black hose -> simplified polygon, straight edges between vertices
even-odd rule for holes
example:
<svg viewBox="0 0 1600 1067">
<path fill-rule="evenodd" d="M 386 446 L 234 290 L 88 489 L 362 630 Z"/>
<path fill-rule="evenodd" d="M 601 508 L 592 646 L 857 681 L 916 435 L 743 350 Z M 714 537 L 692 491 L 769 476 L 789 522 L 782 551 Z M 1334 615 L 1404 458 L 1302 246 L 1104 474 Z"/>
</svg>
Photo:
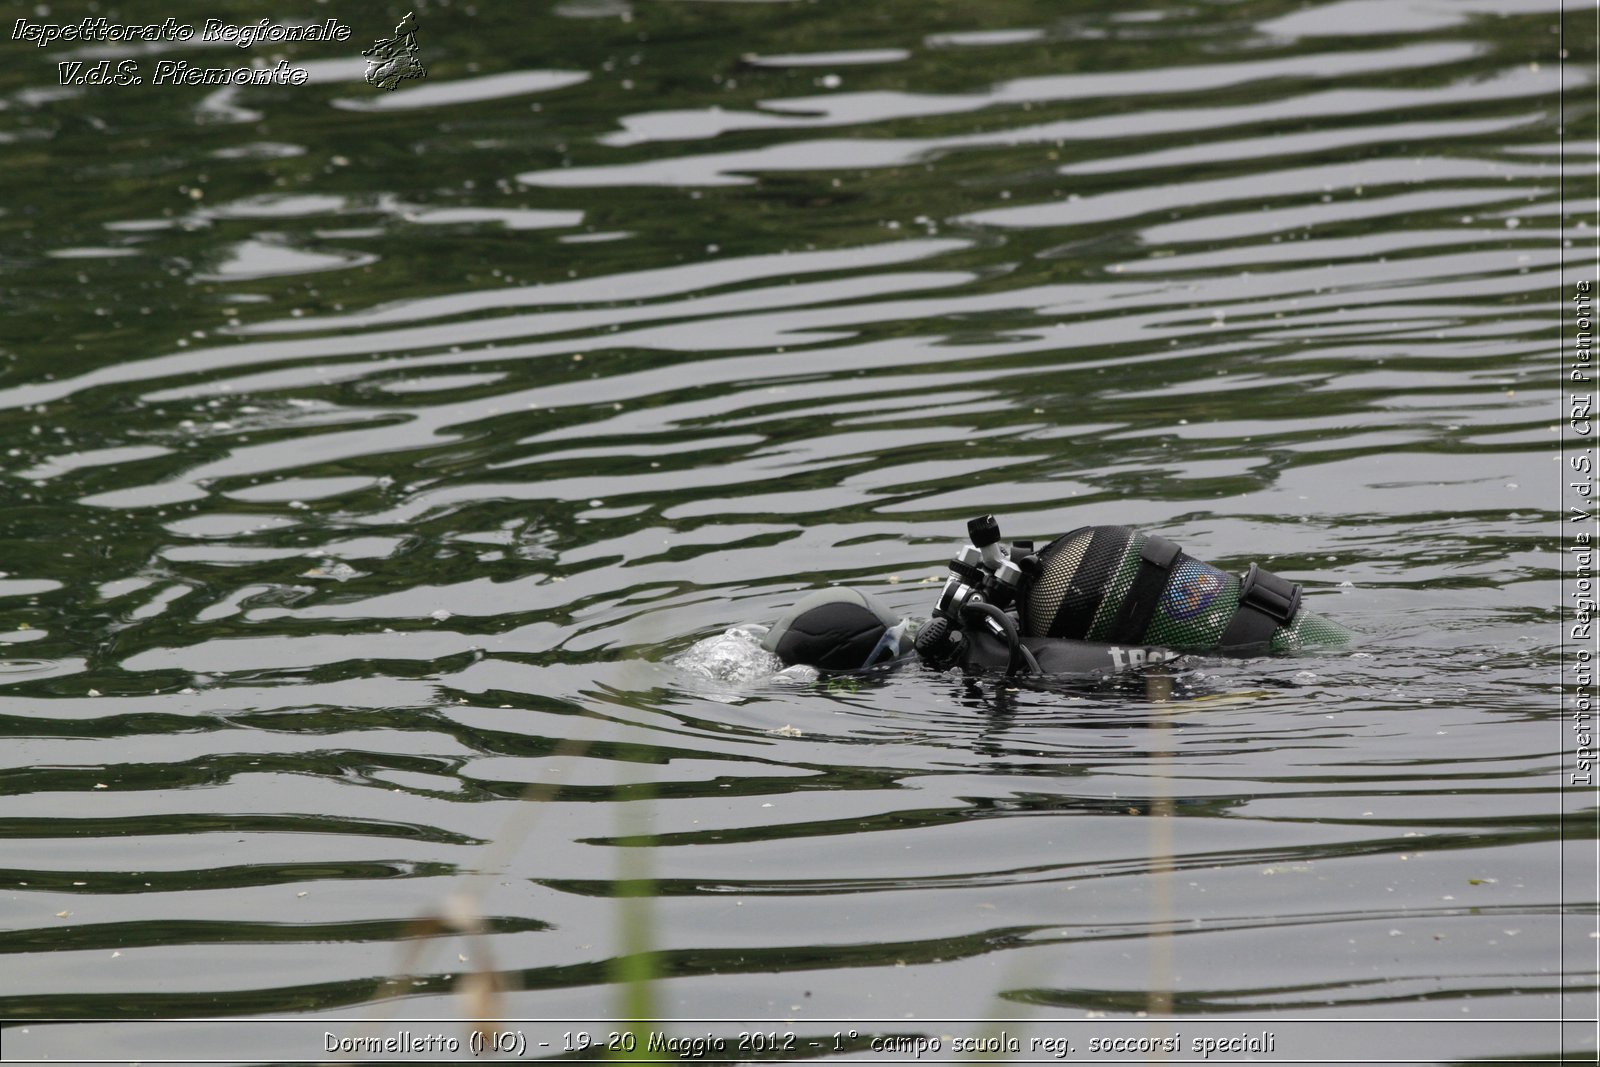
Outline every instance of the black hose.
<svg viewBox="0 0 1600 1067">
<path fill-rule="evenodd" d="M 1010 615 L 995 605 L 984 601 L 969 600 L 961 609 L 963 614 L 972 613 L 994 621 L 1001 629 L 1008 646 L 1009 658 L 1007 676 L 1017 673 L 1020 662 L 1035 674 L 1042 673 L 1034 656 L 1022 643 L 1016 622 Z"/>
</svg>

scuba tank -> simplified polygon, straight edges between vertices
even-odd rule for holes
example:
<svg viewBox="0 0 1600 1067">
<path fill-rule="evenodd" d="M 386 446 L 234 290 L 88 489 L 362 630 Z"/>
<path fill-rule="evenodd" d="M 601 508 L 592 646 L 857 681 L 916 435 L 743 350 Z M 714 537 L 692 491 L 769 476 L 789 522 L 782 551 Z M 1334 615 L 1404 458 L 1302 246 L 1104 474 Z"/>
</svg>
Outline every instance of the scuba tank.
<svg viewBox="0 0 1600 1067">
<path fill-rule="evenodd" d="M 1301 606 L 1300 586 L 1252 564 L 1245 576 L 1234 576 L 1190 557 L 1168 539 L 1118 526 L 1084 527 L 1057 538 L 1035 555 L 1031 541 L 1001 545 L 997 520 L 987 514 L 967 523 L 972 542 L 957 553 L 930 622 L 917 637 L 916 651 L 931 666 L 1037 674 L 1106 674 L 1188 653 L 1251 656 L 1348 641 L 1349 630 Z"/>
<path fill-rule="evenodd" d="M 1253 564 L 1243 576 L 1235 576 L 1193 558 L 1164 537 L 1119 526 L 1082 527 L 1055 540 L 1037 553 L 1035 576 L 1017 598 L 1022 634 L 1054 639 L 1146 643 L 1184 652 L 1250 656 L 1346 643 L 1352 635 L 1345 627 L 1301 606 L 1301 587 Z"/>
</svg>

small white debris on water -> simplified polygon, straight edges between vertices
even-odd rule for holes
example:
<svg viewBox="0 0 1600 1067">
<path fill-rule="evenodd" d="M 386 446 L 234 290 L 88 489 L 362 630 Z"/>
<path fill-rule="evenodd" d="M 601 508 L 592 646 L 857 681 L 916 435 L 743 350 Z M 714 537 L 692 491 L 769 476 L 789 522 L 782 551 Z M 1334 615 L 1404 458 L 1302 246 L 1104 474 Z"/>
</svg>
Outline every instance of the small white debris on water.
<svg viewBox="0 0 1600 1067">
<path fill-rule="evenodd" d="M 429 613 L 434 620 L 441 622 L 445 621 L 451 618 L 452 613 L 446 609 L 441 608 Z"/>
<path fill-rule="evenodd" d="M 332 559 L 325 559 L 317 566 L 303 572 L 300 576 L 305 578 L 333 580 L 340 582 L 344 582 L 356 577 L 364 576 L 363 572 L 358 571 L 346 563 Z"/>
</svg>

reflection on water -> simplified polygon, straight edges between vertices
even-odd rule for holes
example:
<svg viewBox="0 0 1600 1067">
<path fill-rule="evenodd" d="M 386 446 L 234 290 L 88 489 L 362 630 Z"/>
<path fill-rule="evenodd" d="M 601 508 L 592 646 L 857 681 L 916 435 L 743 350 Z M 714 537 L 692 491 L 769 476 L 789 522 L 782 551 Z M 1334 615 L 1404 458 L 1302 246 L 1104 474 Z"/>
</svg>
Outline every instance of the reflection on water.
<svg viewBox="0 0 1600 1067">
<path fill-rule="evenodd" d="M 1 474 L 9 506 L 0 525 L 0 715 L 6 729 L 5 1011 L 12 1020 L 235 1016 L 458 1017 L 484 1001 L 457 992 L 461 974 L 496 973 L 504 1016 L 581 1020 L 625 1015 L 627 960 L 648 948 L 663 1018 L 773 1020 L 818 1040 L 804 1055 L 876 1054 L 838 1029 L 933 1036 L 977 1030 L 948 1020 L 1078 1021 L 1077 1045 L 1143 1010 L 1279 1033 L 1282 1055 L 1441 1060 L 1593 1053 L 1593 1002 L 1593 831 L 1560 819 L 1594 799 L 1562 788 L 1568 743 L 1558 704 L 1556 331 L 1563 272 L 1594 248 L 1593 145 L 1594 33 L 1554 0 L 1072 7 L 1019 1 L 969 6 L 565 3 L 542 12 L 419 10 L 426 79 L 381 93 L 329 45 L 279 48 L 314 75 L 295 88 L 62 87 L 54 71 L 68 49 L 13 48 L 0 72 Z M 910 669 L 811 683 L 754 669 L 729 627 L 769 622 L 806 590 L 847 582 L 923 618 L 965 518 L 987 510 L 1017 537 L 1106 523 L 1156 528 L 1220 567 L 1259 561 L 1307 584 L 1309 604 L 1364 634 L 1354 651 L 1252 662 L 1192 661 L 1177 674 L 1099 686 L 1007 686 Z M 130 1034 L 83 1024 L 7 1030 L 11 1055 L 94 1058 Z M 143 1056 L 241 1056 L 235 1039 L 150 1023 Z M 623 918 L 638 878 L 651 883 L 643 942 Z M 177 43 L 71 54 L 224 56 Z"/>
</svg>

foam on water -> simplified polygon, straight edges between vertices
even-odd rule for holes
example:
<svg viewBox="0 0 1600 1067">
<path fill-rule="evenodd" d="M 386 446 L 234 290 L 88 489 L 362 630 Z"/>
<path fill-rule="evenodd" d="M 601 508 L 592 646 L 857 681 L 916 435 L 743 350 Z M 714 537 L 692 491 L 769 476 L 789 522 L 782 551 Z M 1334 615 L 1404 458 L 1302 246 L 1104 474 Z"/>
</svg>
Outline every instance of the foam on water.
<svg viewBox="0 0 1600 1067">
<path fill-rule="evenodd" d="M 769 628 L 759 624 L 742 624 L 701 640 L 684 651 L 669 658 L 668 662 L 688 674 L 725 685 L 744 687 L 769 682 L 809 683 L 819 676 L 816 668 L 798 664 L 786 669 L 778 656 L 761 646 L 761 640 Z"/>
</svg>

